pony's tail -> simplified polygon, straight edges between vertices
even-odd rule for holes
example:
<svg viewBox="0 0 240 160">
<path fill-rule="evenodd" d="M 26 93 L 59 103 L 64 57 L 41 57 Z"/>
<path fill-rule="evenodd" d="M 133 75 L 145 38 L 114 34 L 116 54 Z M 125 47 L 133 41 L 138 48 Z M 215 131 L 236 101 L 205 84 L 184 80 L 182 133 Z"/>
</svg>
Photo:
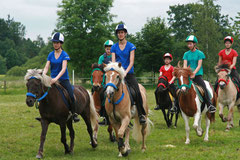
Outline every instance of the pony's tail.
<svg viewBox="0 0 240 160">
<path fill-rule="evenodd" d="M 133 131 L 132 135 L 134 140 L 136 140 L 138 142 L 142 141 L 142 132 L 144 132 L 145 136 L 145 140 L 146 138 L 150 133 L 151 129 L 151 124 L 153 127 L 153 123 L 148 117 L 147 119 L 145 131 L 142 131 L 143 128 L 142 127 L 144 126 L 139 123 L 139 119 L 137 118 L 134 119 Z"/>
<path fill-rule="evenodd" d="M 98 115 L 96 111 L 93 98 L 89 91 L 87 91 L 89 95 L 90 101 L 90 117 L 91 125 L 93 129 L 94 131 L 94 129 L 98 124 Z"/>
</svg>

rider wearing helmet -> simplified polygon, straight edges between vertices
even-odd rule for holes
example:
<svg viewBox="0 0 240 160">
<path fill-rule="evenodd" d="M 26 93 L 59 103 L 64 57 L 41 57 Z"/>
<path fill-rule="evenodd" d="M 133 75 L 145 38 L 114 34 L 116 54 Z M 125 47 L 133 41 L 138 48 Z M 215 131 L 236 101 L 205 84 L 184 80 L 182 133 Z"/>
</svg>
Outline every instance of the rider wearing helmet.
<svg viewBox="0 0 240 160">
<path fill-rule="evenodd" d="M 159 76 L 163 76 L 167 77 L 169 85 L 169 91 L 171 94 L 175 99 L 173 108 L 170 109 L 174 112 L 178 111 L 177 110 L 178 104 L 178 100 L 176 94 L 176 88 L 174 84 L 175 76 L 173 76 L 174 67 L 170 64 L 172 62 L 173 58 L 173 56 L 169 53 L 165 53 L 163 57 L 165 65 L 161 66 L 161 68 L 159 70 Z M 157 88 L 155 92 L 155 97 L 157 105 L 154 109 L 154 110 L 158 110 L 161 109 L 161 106 L 159 106 L 157 95 Z"/>
<path fill-rule="evenodd" d="M 64 42 L 64 36 L 60 33 L 58 32 L 53 35 L 51 40 L 53 43 L 54 51 L 50 52 L 47 58 L 47 62 L 44 68 L 43 74 L 47 74 L 50 65 L 51 75 L 51 84 L 55 84 L 58 80 L 62 86 L 67 90 L 71 99 L 71 111 L 73 115 L 73 118 L 74 122 L 78 122 L 80 119 L 76 116 L 78 116 L 76 112 L 74 111 L 76 110 L 75 106 L 75 102 L 73 90 L 69 80 L 69 76 L 67 67 L 67 63 L 70 59 L 69 55 L 62 49 L 62 45 Z"/>
<path fill-rule="evenodd" d="M 125 70 L 126 72 L 125 79 L 128 85 L 132 86 L 134 89 L 137 95 L 136 104 L 138 112 L 139 120 L 140 124 L 142 124 L 146 123 L 146 119 L 145 117 L 146 113 L 143 107 L 142 97 L 140 91 L 137 80 L 136 79 L 134 75 L 134 63 L 135 53 L 136 47 L 131 43 L 126 40 L 127 33 L 127 29 L 126 25 L 122 24 L 118 24 L 115 30 L 115 33 L 119 41 L 113 45 L 111 49 L 112 57 L 112 62 L 121 62 L 122 66 Z"/>
<path fill-rule="evenodd" d="M 187 46 L 190 50 L 184 53 L 183 59 L 184 61 L 184 68 L 187 68 L 187 66 L 191 66 L 190 67 L 193 72 L 193 73 L 190 78 L 192 78 L 195 83 L 196 83 L 203 88 L 205 93 L 208 93 L 206 86 L 202 77 L 203 73 L 202 61 L 206 58 L 205 57 L 204 53 L 196 48 L 196 45 L 198 42 L 197 38 L 193 35 L 191 35 L 187 37 L 185 41 L 187 42 Z M 206 104 L 207 104 L 209 112 L 212 113 L 216 112 L 216 107 L 212 105 L 212 103 L 210 99 L 209 94 L 204 94 L 205 96 L 203 97 Z"/>
<path fill-rule="evenodd" d="M 233 79 L 234 77 L 234 81 L 238 84 L 239 84 L 239 75 L 236 69 L 236 65 L 235 67 L 237 60 L 238 54 L 235 50 L 231 48 L 232 45 L 234 40 L 233 39 L 231 36 L 228 36 L 224 38 L 225 49 L 222 50 L 218 53 L 219 57 L 218 65 L 222 64 L 222 63 L 226 62 L 230 64 L 230 68 L 231 72 L 230 74 Z M 218 82 L 217 80 L 215 86 L 215 91 L 217 90 Z"/>
<path fill-rule="evenodd" d="M 104 43 L 105 53 L 99 57 L 98 64 L 104 64 L 102 63 L 107 64 L 111 61 L 112 61 L 112 56 L 110 51 L 113 44 L 114 44 L 112 40 L 108 40 Z"/>
<path fill-rule="evenodd" d="M 98 64 L 107 64 L 112 61 L 112 55 L 110 51 L 111 51 L 111 48 L 113 44 L 114 44 L 112 40 L 108 40 L 104 43 L 105 53 L 100 56 L 98 62 Z M 106 112 L 104 104 L 106 97 L 104 96 L 104 92 L 102 92 L 100 96 L 101 98 L 101 102 L 104 102 L 101 104 L 103 104 L 101 108 L 101 112 L 100 110 L 102 116 L 104 117 L 103 121 L 99 122 L 100 125 L 105 125 L 110 123 L 107 115 Z M 94 92 L 92 88 L 92 90 L 92 95 Z"/>
</svg>

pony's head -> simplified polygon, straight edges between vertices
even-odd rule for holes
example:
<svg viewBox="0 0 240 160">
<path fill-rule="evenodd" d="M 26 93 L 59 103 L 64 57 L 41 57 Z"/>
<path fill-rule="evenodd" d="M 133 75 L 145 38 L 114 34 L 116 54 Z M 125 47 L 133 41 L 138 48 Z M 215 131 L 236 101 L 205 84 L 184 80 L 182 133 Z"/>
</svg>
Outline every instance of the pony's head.
<svg viewBox="0 0 240 160">
<path fill-rule="evenodd" d="M 186 68 L 183 68 L 180 64 L 180 60 L 178 63 L 178 66 L 174 68 L 173 76 L 174 75 L 176 77 L 179 89 L 184 93 L 185 92 L 189 89 L 191 88 L 191 84 L 192 82 L 190 78 L 191 75 L 193 74 L 191 70 L 190 66 Z"/>
<path fill-rule="evenodd" d="M 26 104 L 30 107 L 32 107 L 34 104 L 37 98 L 41 97 L 44 94 L 43 89 L 44 86 L 49 87 L 51 87 L 50 83 L 52 78 L 44 74 L 42 74 L 42 70 L 40 69 L 29 69 L 26 74 L 24 78 L 25 79 L 28 93 L 26 99 Z"/>
<path fill-rule="evenodd" d="M 225 62 L 217 66 L 215 66 L 215 70 L 217 74 L 218 81 L 220 89 L 224 89 L 227 84 L 228 84 L 230 80 L 230 76 L 229 76 L 231 72 L 230 68 L 230 64 Z"/>
<path fill-rule="evenodd" d="M 115 91 L 118 91 L 120 84 L 123 83 L 124 85 L 124 79 L 125 71 L 123 67 L 122 68 L 121 63 L 113 62 L 110 63 L 104 67 L 104 69 L 106 77 L 106 86 L 105 84 L 106 93 L 109 99 L 114 95 Z"/>
<path fill-rule="evenodd" d="M 168 86 L 169 86 L 168 79 L 166 76 L 160 76 L 158 80 L 158 84 L 157 88 L 158 86 L 157 91 L 158 91 L 162 92 L 167 90 Z"/>
<path fill-rule="evenodd" d="M 93 86 L 93 90 L 96 91 L 97 91 L 102 87 L 104 86 L 105 82 L 105 76 L 103 68 L 104 65 L 102 63 L 101 65 L 94 63 L 91 68 L 92 68 L 91 78 L 91 82 Z"/>
</svg>

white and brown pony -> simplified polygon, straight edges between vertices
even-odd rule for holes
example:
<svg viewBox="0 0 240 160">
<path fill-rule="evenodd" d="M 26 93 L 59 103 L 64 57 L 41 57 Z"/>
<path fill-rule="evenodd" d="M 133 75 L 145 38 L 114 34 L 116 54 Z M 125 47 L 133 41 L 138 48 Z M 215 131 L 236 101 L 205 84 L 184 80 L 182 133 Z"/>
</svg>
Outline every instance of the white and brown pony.
<svg viewBox="0 0 240 160">
<path fill-rule="evenodd" d="M 127 156 L 130 150 L 129 140 L 130 132 L 129 124 L 131 119 L 134 119 L 133 134 L 133 138 L 137 141 L 142 140 L 142 151 L 145 151 L 146 147 L 145 141 L 147 134 L 150 130 L 150 126 L 151 121 L 147 118 L 148 112 L 148 108 L 145 88 L 139 84 L 140 91 L 142 96 L 143 104 L 146 114 L 147 123 L 143 125 L 140 125 L 137 110 L 135 105 L 131 106 L 131 102 L 129 93 L 126 85 L 124 82 L 124 77 L 125 71 L 121 65 L 121 63 L 110 63 L 104 68 L 106 77 L 106 84 L 105 86 L 107 98 L 105 103 L 106 111 L 109 117 L 110 122 L 112 125 L 115 131 L 118 142 L 119 156 Z M 125 135 L 125 143 L 123 139 Z"/>
<path fill-rule="evenodd" d="M 226 131 L 233 127 L 233 116 L 234 106 L 239 105 L 240 103 L 240 99 L 237 99 L 238 88 L 237 88 L 233 82 L 230 77 L 230 73 L 231 71 L 229 67 L 229 64 L 222 64 L 220 65 L 215 67 L 215 70 L 217 74 L 218 78 L 218 85 L 219 85 L 217 90 L 218 96 L 219 111 L 219 115 L 222 120 L 222 122 L 228 122 L 226 129 Z M 223 113 L 223 109 L 226 105 L 227 106 L 229 111 L 228 114 L 228 118 L 224 117 Z"/>
<path fill-rule="evenodd" d="M 198 93 L 197 87 L 190 78 L 192 72 L 190 68 L 191 67 L 186 68 L 180 67 L 180 64 L 177 65 L 179 66 L 175 68 L 173 73 L 176 78 L 178 82 L 178 86 L 179 90 L 177 92 L 179 101 L 179 105 L 181 110 L 182 116 L 185 122 L 186 138 L 185 144 L 189 144 L 190 143 L 189 134 L 190 130 L 189 123 L 189 117 L 193 117 L 194 118 L 194 122 L 193 127 L 195 129 L 198 136 L 202 136 L 203 135 L 203 131 L 201 127 L 201 118 L 205 113 L 206 127 L 206 131 L 204 139 L 204 141 L 208 141 L 209 136 L 209 132 L 210 122 L 214 121 L 215 119 L 214 113 L 210 114 L 208 110 L 206 103 L 205 105 L 201 97 Z M 212 99 L 211 98 L 212 102 L 216 107 L 216 95 L 210 83 L 206 81 L 204 81 L 211 95 Z"/>
</svg>

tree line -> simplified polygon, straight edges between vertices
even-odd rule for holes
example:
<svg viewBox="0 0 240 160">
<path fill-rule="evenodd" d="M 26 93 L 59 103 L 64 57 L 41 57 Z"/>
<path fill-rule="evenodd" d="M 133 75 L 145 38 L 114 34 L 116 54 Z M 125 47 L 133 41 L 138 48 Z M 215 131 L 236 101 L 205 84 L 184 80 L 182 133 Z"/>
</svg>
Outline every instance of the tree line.
<svg viewBox="0 0 240 160">
<path fill-rule="evenodd" d="M 140 75 L 144 72 L 148 72 L 157 73 L 160 67 L 163 63 L 162 55 L 167 52 L 173 54 L 173 65 L 176 65 L 179 60 L 182 60 L 183 54 L 188 50 L 186 46 L 185 39 L 188 35 L 193 34 L 199 39 L 198 47 L 206 54 L 206 59 L 203 64 L 204 65 L 205 75 L 210 75 L 215 74 L 213 69 L 217 62 L 219 51 L 224 48 L 223 40 L 225 36 L 233 36 L 234 40 L 233 48 L 240 52 L 240 44 L 239 40 L 240 30 L 240 11 L 237 17 L 231 17 L 221 14 L 221 6 L 216 4 L 214 0 L 201 0 L 197 3 L 179 4 L 170 6 L 167 12 L 168 16 L 166 20 L 160 16 L 149 18 L 146 23 L 139 32 L 128 35 L 128 40 L 135 44 L 137 48 L 135 62 L 136 74 Z M 94 0 L 63 0 L 58 7 L 58 20 L 55 31 L 63 32 L 65 39 L 63 47 L 71 57 L 69 65 L 70 69 L 75 69 L 75 73 L 80 77 L 89 77 L 91 72 L 91 64 L 97 62 L 99 56 L 104 53 L 104 49 L 103 44 L 106 40 L 111 39 L 115 42 L 117 41 L 114 31 L 117 24 L 123 22 L 114 23 L 113 18 L 117 15 L 113 15 L 110 11 L 113 4 L 113 0 L 96 1 Z M 1 53 L 2 49 L 0 49 L 0 65 L 1 59 L 5 60 L 6 65 L 6 69 L 11 76 L 11 70 L 20 70 L 23 72 L 29 67 L 41 67 L 46 60 L 46 56 L 51 50 L 51 42 L 41 46 L 31 41 L 35 47 L 24 47 L 19 49 L 17 41 L 25 42 L 25 46 L 27 41 L 24 37 L 25 28 L 20 24 L 16 22 L 18 27 L 16 42 L 10 37 L 9 39 L 14 42 L 15 47 L 9 47 L 5 49 L 4 54 Z M 12 54 L 18 54 L 20 58 L 13 65 L 7 62 L 7 51 Z M 1 42 L 9 43 L 6 36 Z M 13 69 L 9 70 L 14 65 L 17 65 Z M 25 64 L 21 63 L 29 59 Z M 2 23 L 0 21 L 0 29 Z"/>
</svg>

